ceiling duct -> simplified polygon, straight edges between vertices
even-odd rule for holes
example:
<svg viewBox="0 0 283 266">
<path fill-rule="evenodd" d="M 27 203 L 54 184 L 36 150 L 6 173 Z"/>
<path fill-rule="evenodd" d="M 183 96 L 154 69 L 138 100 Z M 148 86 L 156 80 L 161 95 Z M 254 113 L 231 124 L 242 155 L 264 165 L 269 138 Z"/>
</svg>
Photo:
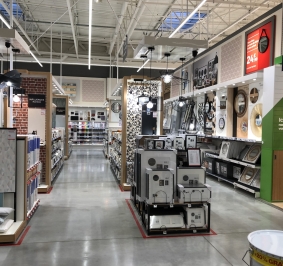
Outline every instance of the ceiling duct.
<svg viewBox="0 0 283 266">
<path fill-rule="evenodd" d="M 157 38 L 152 36 L 143 36 L 142 40 L 134 51 L 134 59 L 140 59 L 142 54 L 143 55 L 148 53 L 148 47 L 153 46 L 155 47 L 155 51 L 153 54 L 153 60 L 160 60 L 164 57 L 164 53 L 170 52 L 170 57 L 174 60 L 179 60 L 180 56 L 185 56 L 189 54 L 194 50 L 198 49 L 199 53 L 208 48 L 208 41 L 204 40 L 197 40 L 185 39 L 173 38 L 161 37 Z"/>
</svg>

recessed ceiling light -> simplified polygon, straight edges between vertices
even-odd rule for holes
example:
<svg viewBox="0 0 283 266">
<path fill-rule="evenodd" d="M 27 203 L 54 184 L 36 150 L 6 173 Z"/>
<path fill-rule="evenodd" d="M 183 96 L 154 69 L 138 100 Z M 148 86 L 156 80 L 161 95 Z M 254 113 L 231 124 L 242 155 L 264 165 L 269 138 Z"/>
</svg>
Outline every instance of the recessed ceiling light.
<svg viewBox="0 0 283 266">
<path fill-rule="evenodd" d="M 211 91 L 213 91 L 212 89 Z"/>
<path fill-rule="evenodd" d="M 256 78 L 252 79 L 255 81 L 256 81 Z"/>
<path fill-rule="evenodd" d="M 245 83 L 245 81 L 241 82 L 244 83 Z"/>
<path fill-rule="evenodd" d="M 235 84 L 234 82 L 233 86 L 237 85 Z"/>
</svg>

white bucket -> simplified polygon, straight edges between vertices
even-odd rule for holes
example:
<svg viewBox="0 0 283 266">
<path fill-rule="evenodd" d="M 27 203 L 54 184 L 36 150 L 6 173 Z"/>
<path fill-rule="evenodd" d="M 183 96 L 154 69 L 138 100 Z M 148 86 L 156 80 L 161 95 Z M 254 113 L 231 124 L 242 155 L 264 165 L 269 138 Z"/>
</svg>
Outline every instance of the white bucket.
<svg viewBox="0 0 283 266">
<path fill-rule="evenodd" d="M 248 236 L 248 240 L 250 244 L 250 266 L 283 266 L 283 231 L 271 230 L 261 230 L 252 232 Z"/>
</svg>

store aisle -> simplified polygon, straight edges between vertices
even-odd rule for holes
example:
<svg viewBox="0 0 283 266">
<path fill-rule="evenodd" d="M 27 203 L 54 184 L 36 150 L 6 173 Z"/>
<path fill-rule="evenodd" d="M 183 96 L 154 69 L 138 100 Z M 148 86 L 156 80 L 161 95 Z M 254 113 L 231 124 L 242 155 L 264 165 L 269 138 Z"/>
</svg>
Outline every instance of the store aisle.
<svg viewBox="0 0 283 266">
<path fill-rule="evenodd" d="M 240 260 L 248 247 L 247 235 L 252 231 L 262 229 L 274 229 L 283 230 L 283 212 L 258 201 L 238 190 L 219 182 L 209 179 L 213 191 L 211 227 L 218 235 L 214 236 L 203 236 L 173 238 L 143 239 L 128 208 L 125 199 L 129 197 L 129 192 L 121 193 L 110 170 L 108 161 L 104 159 L 102 150 L 74 150 L 69 160 L 65 162 L 65 165 L 51 193 L 47 195 L 40 195 L 41 201 L 40 206 L 30 223 L 31 227 L 21 246 L 5 247 L 0 247 L 0 265 L 26 266 L 30 265 L 43 266 L 81 266 L 115 266 L 144 266 L 179 266 L 183 265 L 195 266 L 208 265 L 212 266 L 231 265 L 239 266 L 245 264 Z"/>
</svg>

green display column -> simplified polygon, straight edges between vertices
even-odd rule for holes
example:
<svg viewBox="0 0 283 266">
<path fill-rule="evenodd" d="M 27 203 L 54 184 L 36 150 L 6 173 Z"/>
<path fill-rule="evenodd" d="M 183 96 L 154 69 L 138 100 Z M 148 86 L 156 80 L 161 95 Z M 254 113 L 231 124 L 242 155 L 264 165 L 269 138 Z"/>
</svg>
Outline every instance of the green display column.
<svg viewBox="0 0 283 266">
<path fill-rule="evenodd" d="M 262 133 L 262 139 L 263 143 L 262 145 L 261 168 L 261 188 L 260 197 L 265 200 L 270 202 L 274 201 L 273 192 L 273 184 L 275 176 L 273 172 L 274 155 L 274 151 L 283 151 L 283 77 L 282 66 L 273 66 L 265 69 L 264 68 L 263 90 L 263 110 Z M 283 190 L 282 192 L 282 201 L 283 199 Z M 283 172 L 282 177 L 283 179 Z M 282 163 L 283 166 L 283 160 Z"/>
</svg>

